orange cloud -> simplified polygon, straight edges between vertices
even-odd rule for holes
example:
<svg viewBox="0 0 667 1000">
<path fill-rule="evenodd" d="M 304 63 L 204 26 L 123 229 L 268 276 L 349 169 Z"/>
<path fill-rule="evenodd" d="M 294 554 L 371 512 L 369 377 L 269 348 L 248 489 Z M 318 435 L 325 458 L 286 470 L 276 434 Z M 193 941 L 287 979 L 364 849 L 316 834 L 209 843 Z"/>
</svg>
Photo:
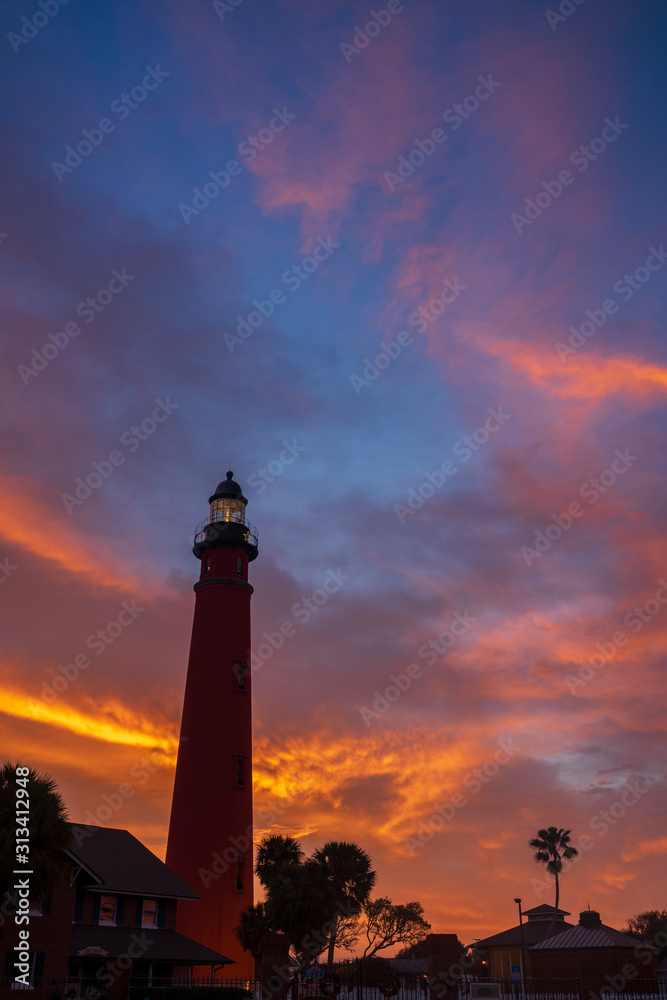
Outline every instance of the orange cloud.
<svg viewBox="0 0 667 1000">
<path fill-rule="evenodd" d="M 87 713 L 58 700 L 50 704 L 30 697 L 15 689 L 5 687 L 0 689 L 0 711 L 4 714 L 69 731 L 72 735 L 90 737 L 98 741 L 150 748 L 162 751 L 175 763 L 178 739 L 175 734 L 165 734 L 165 726 L 147 718 L 139 716 L 117 700 L 107 700 L 99 705 L 88 698 L 91 711 Z"/>
<path fill-rule="evenodd" d="M 148 583 L 119 565 L 111 545 L 78 531 L 61 511 L 55 511 L 52 502 L 46 502 L 38 493 L 37 484 L 30 480 L 0 473 L 0 534 L 10 543 L 55 563 L 67 572 L 87 578 L 96 585 L 126 592 L 136 592 L 140 586 L 144 592 Z"/>
<path fill-rule="evenodd" d="M 526 341 L 497 339 L 469 330 L 468 337 L 479 350 L 495 357 L 525 376 L 528 382 L 555 398 L 597 401 L 613 395 L 624 395 L 645 399 L 664 394 L 667 389 L 667 368 L 656 364 L 651 364 L 638 357 L 604 357 L 592 352 L 569 356 L 567 363 L 562 365 L 554 348 L 547 348 Z"/>
<path fill-rule="evenodd" d="M 667 835 L 646 841 L 641 841 L 635 845 L 625 850 L 622 855 L 622 859 L 627 862 L 634 862 L 646 856 L 661 854 L 667 854 Z"/>
</svg>

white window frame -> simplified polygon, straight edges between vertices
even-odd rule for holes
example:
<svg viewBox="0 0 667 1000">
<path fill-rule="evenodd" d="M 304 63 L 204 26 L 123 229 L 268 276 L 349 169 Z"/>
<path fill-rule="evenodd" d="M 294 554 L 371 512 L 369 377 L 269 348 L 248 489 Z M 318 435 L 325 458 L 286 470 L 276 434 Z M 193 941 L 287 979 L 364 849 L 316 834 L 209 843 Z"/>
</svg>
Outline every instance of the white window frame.
<svg viewBox="0 0 667 1000">
<path fill-rule="evenodd" d="M 142 913 L 141 928 L 157 928 L 158 926 L 157 919 L 158 921 L 158 900 L 146 898 L 142 900 Z M 155 904 L 155 918 L 154 922 L 150 923 L 144 921 L 144 908 L 146 902 L 150 902 Z"/>
<path fill-rule="evenodd" d="M 109 895 L 101 895 L 100 900 L 100 909 L 98 919 L 98 925 L 103 926 L 117 926 L 117 919 L 118 897 L 115 895 L 107 894 Z M 113 899 L 114 903 L 113 908 L 113 920 L 102 920 L 102 901 L 105 899 Z"/>
</svg>

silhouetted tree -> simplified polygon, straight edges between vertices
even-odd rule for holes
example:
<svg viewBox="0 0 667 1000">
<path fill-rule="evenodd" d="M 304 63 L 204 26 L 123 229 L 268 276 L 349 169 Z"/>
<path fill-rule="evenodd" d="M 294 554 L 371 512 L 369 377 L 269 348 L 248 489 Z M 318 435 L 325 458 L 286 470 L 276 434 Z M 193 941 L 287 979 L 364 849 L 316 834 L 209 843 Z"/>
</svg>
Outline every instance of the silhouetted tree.
<svg viewBox="0 0 667 1000">
<path fill-rule="evenodd" d="M 628 921 L 628 926 L 622 930 L 626 933 L 646 943 L 654 945 L 660 949 L 659 955 L 660 960 L 667 955 L 667 910 L 650 910 L 633 915 Z"/>
<path fill-rule="evenodd" d="M 36 900 L 49 895 L 66 869 L 66 861 L 62 852 L 71 844 L 72 836 L 64 803 L 54 780 L 47 774 L 39 774 L 32 767 L 28 773 L 25 789 L 29 806 L 29 856 L 30 864 L 25 866 L 34 873 L 30 876 L 31 897 Z M 4 900 L 5 893 L 10 892 L 15 880 L 13 872 L 18 866 L 16 862 L 16 791 L 23 785 L 17 785 L 16 769 L 20 764 L 5 763 L 0 771 L 0 894 Z"/>
<path fill-rule="evenodd" d="M 544 864 L 547 871 L 553 875 L 555 880 L 555 907 L 549 930 L 553 928 L 559 906 L 559 877 L 563 867 L 563 859 L 569 860 L 579 855 L 578 850 L 570 845 L 570 831 L 552 826 L 539 829 L 537 837 L 530 840 L 528 845 L 534 850 L 534 859 L 537 863 Z"/>
<path fill-rule="evenodd" d="M 288 938 L 300 969 L 306 969 L 330 945 L 346 947 L 348 927 L 344 923 L 339 927 L 337 916 L 355 914 L 359 912 L 372 888 L 375 878 L 368 855 L 355 844 L 332 842 L 315 852 L 312 858 L 306 858 L 299 843 L 292 837 L 273 836 L 264 839 L 258 847 L 255 870 L 266 893 L 265 903 L 245 910 L 235 932 L 243 947 L 257 956 L 261 951 L 261 936 L 270 931 L 284 933 Z"/>
<path fill-rule="evenodd" d="M 331 841 L 313 853 L 313 861 L 321 867 L 331 891 L 336 908 L 331 914 L 332 925 L 330 935 L 327 961 L 330 966 L 333 961 L 339 915 L 341 909 L 349 915 L 360 912 L 369 899 L 376 879 L 376 872 L 372 869 L 370 855 L 353 842 Z"/>
<path fill-rule="evenodd" d="M 239 923 L 235 928 L 235 934 L 243 949 L 250 952 L 256 961 L 260 961 L 262 954 L 262 939 L 271 929 L 265 910 L 264 902 L 260 902 L 256 905 L 249 905 L 240 915 Z"/>
<path fill-rule="evenodd" d="M 351 950 L 363 934 L 366 939 L 362 957 L 369 958 L 381 951 L 398 944 L 407 944 L 408 948 L 416 946 L 430 930 L 431 926 L 424 918 L 424 911 L 420 902 L 410 902 L 406 904 L 393 904 L 388 897 L 381 897 L 364 904 L 362 913 L 353 920 L 349 927 L 346 947 Z"/>
</svg>

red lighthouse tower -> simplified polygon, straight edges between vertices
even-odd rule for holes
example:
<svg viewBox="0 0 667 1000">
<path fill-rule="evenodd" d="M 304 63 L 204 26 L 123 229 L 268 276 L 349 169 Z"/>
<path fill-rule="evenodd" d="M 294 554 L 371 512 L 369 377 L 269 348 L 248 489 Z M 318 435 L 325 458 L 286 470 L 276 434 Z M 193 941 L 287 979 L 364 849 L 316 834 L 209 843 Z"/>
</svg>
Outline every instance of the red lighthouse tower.
<svg viewBox="0 0 667 1000">
<path fill-rule="evenodd" d="M 245 517 L 247 502 L 231 471 L 209 499 L 210 515 L 196 530 L 193 551 L 201 565 L 200 579 L 194 586 L 196 597 L 166 858 L 167 865 L 200 895 L 200 901 L 179 901 L 177 931 L 235 960 L 232 975 L 253 976 L 253 960 L 239 945 L 234 933 L 241 911 L 253 902 L 252 873 L 252 733 L 250 655 L 250 600 L 254 589 L 248 582 L 248 566 L 258 555 L 257 534 Z"/>
</svg>

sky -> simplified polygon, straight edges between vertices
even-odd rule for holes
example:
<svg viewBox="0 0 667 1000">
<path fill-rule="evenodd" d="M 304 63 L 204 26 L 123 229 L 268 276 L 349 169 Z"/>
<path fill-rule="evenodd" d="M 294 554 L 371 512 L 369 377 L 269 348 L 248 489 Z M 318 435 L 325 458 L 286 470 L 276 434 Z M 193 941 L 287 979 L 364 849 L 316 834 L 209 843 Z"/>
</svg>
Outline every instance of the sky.
<svg viewBox="0 0 667 1000">
<path fill-rule="evenodd" d="M 527 907 L 553 901 L 553 887 L 526 845 L 541 826 L 568 827 L 581 854 L 562 878 L 561 905 L 575 916 L 589 904 L 618 928 L 635 912 L 667 906 L 664 821 L 667 612 L 664 437 L 667 352 L 664 340 L 667 229 L 664 208 L 664 8 L 657 2 L 512 0 L 510 4 L 324 0 L 21 1 L 0 4 L 5 155 L 1 158 L 2 401 L 5 430 L 0 458 L 0 737 L 3 759 L 20 760 L 55 777 L 73 820 L 127 828 L 163 858 L 198 566 L 191 552 L 193 531 L 230 462 L 259 535 L 260 556 L 251 566 L 254 661 L 255 804 L 258 838 L 269 832 L 295 835 L 309 852 L 330 839 L 354 839 L 372 854 L 379 896 L 421 901 L 433 929 L 471 940 L 516 924 L 515 896 Z M 269 640 L 286 621 L 296 630 L 278 649 Z"/>
</svg>

